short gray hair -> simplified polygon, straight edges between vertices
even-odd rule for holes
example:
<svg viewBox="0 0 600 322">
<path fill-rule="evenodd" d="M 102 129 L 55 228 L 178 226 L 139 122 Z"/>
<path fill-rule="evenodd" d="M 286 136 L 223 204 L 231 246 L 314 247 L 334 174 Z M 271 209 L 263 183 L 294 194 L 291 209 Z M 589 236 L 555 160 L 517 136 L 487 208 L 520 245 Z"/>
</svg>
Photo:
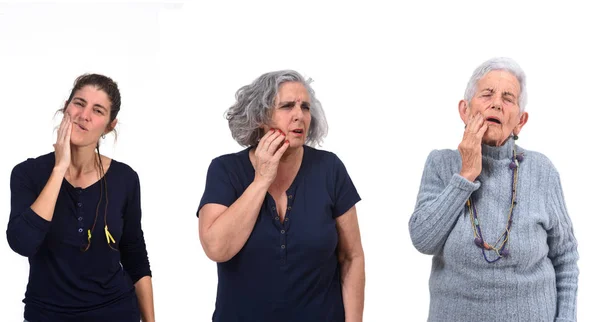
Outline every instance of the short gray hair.
<svg viewBox="0 0 600 322">
<path fill-rule="evenodd" d="M 242 146 L 254 146 L 264 134 L 260 126 L 271 122 L 272 110 L 280 85 L 286 82 L 298 82 L 304 85 L 310 96 L 310 105 L 311 121 L 306 144 L 311 145 L 320 144 L 327 134 L 328 126 L 324 112 L 320 102 L 316 99 L 314 90 L 310 87 L 311 79 L 306 79 L 296 71 L 290 70 L 282 70 L 263 74 L 251 83 L 240 88 L 235 94 L 236 100 L 235 104 L 227 110 L 226 115 L 233 138 Z"/>
<path fill-rule="evenodd" d="M 519 107 L 522 114 L 525 110 L 525 107 L 527 103 L 526 76 L 521 67 L 513 59 L 504 57 L 498 57 L 487 60 L 475 69 L 467 85 L 464 95 L 464 99 L 469 103 L 475 94 L 479 80 L 488 73 L 495 70 L 501 70 L 508 71 L 516 77 L 520 85 L 520 94 L 518 100 Z"/>
</svg>

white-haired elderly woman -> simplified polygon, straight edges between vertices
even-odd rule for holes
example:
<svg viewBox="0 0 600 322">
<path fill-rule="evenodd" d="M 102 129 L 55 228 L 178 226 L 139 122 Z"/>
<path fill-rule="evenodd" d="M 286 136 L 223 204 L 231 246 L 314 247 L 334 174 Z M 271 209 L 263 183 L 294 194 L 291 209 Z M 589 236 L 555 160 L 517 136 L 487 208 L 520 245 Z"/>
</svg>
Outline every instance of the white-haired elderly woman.
<svg viewBox="0 0 600 322">
<path fill-rule="evenodd" d="M 246 149 L 239 152 L 225 155 L 213 159 L 208 169 L 205 189 L 198 210 L 200 241 L 207 256 L 218 264 L 218 287 L 213 322 L 251 322 L 362 321 L 365 283 L 364 260 L 355 205 L 361 199 L 342 162 L 335 154 L 308 146 L 320 142 L 327 133 L 327 124 L 322 107 L 308 81 L 295 71 L 283 70 L 264 74 L 248 85 L 241 87 L 236 94 L 236 103 L 227 110 L 227 118 L 233 138 Z"/>
<path fill-rule="evenodd" d="M 525 73 L 514 60 L 507 58 L 492 58 L 476 68 L 467 86 L 464 97 L 459 103 L 458 109 L 465 126 L 463 138 L 456 150 L 433 150 L 427 158 L 414 212 L 409 223 L 410 234 L 416 250 L 433 256 L 430 280 L 430 298 L 429 321 L 576 321 L 576 299 L 578 279 L 578 252 L 571 222 L 566 209 L 558 172 L 548 158 L 540 153 L 524 149 L 514 143 L 517 136 L 527 122 Z"/>
</svg>

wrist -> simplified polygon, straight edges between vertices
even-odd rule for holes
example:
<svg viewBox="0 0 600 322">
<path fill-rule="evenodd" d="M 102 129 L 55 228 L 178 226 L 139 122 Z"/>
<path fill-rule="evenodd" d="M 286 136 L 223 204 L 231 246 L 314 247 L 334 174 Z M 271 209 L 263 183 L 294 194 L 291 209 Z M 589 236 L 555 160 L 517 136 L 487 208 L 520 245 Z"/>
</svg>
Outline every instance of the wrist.
<svg viewBox="0 0 600 322">
<path fill-rule="evenodd" d="M 472 182 L 474 182 L 478 175 L 473 174 L 475 173 L 469 172 L 464 172 L 462 170 L 459 174 L 459 175 L 468 180 Z"/>
<path fill-rule="evenodd" d="M 56 175 L 62 177 L 64 177 L 67 171 L 68 167 L 55 166 L 52 171 L 51 175 Z"/>
<path fill-rule="evenodd" d="M 271 185 L 271 181 L 265 178 L 257 177 L 256 177 L 253 182 L 253 186 L 254 184 L 258 189 L 263 190 L 266 192 L 270 186 Z"/>
</svg>

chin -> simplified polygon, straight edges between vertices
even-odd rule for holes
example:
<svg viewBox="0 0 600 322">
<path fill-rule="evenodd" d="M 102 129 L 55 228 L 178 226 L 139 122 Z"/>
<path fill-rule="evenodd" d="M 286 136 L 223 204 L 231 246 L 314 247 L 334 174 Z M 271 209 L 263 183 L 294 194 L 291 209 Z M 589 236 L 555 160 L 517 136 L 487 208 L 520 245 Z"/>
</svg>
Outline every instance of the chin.
<svg viewBox="0 0 600 322">
<path fill-rule="evenodd" d="M 299 141 L 301 140 L 290 140 L 290 143 L 289 148 L 293 149 L 295 148 L 299 148 L 303 146 L 305 142 L 303 141 L 305 140 Z"/>
<path fill-rule="evenodd" d="M 96 143 L 94 142 L 86 142 L 81 140 L 73 139 L 72 137 L 71 142 L 71 146 L 79 148 L 88 146 Z"/>
</svg>

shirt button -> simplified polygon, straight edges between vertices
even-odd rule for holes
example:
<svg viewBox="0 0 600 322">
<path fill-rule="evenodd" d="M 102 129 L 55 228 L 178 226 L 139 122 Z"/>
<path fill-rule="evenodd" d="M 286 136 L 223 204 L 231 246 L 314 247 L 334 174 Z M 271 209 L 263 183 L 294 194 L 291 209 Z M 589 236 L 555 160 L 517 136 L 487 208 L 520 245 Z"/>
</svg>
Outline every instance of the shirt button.
<svg viewBox="0 0 600 322">
<path fill-rule="evenodd" d="M 78 207 L 82 207 L 82 203 L 80 201 L 77 205 Z"/>
<path fill-rule="evenodd" d="M 293 207 L 289 206 L 288 205 L 287 210 L 291 210 L 291 208 Z"/>
<path fill-rule="evenodd" d="M 82 233 L 83 231 L 82 227 L 81 229 L 80 227 L 78 230 L 79 233 Z"/>
<path fill-rule="evenodd" d="M 288 218 L 285 218 L 284 221 L 288 221 Z"/>
<path fill-rule="evenodd" d="M 272 207 L 272 210 L 275 211 L 276 209 L 276 207 Z"/>
<path fill-rule="evenodd" d="M 78 221 L 82 221 L 83 218 L 82 217 L 78 217 Z"/>
<path fill-rule="evenodd" d="M 281 245 L 281 249 L 285 249 L 285 245 Z"/>
<path fill-rule="evenodd" d="M 285 234 L 285 230 L 281 230 L 281 232 L 280 230 L 281 234 Z"/>
<path fill-rule="evenodd" d="M 291 199 L 292 199 L 292 195 L 288 195 L 288 198 Z"/>
</svg>

